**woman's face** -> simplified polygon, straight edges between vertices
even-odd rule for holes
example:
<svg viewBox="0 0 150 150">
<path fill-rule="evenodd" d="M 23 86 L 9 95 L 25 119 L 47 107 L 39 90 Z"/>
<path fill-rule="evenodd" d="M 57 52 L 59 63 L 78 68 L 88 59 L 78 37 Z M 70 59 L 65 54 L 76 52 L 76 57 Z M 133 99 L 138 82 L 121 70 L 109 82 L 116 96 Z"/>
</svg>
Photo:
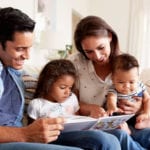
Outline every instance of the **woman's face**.
<svg viewBox="0 0 150 150">
<path fill-rule="evenodd" d="M 102 37 L 92 36 L 88 36 L 90 37 L 86 37 L 81 43 L 82 48 L 85 54 L 89 59 L 98 64 L 101 65 L 105 64 L 109 62 L 109 58 L 111 51 L 110 43 L 111 41 L 111 37 Z"/>
</svg>

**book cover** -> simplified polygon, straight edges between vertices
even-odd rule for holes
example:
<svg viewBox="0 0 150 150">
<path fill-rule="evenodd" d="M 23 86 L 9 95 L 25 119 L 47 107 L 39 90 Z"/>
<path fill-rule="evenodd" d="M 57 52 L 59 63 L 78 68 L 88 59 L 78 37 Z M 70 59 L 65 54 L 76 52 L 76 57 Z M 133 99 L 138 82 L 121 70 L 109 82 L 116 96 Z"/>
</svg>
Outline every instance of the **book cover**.
<svg viewBox="0 0 150 150">
<path fill-rule="evenodd" d="M 85 116 L 79 116 L 75 115 L 73 116 L 68 116 L 66 119 L 66 123 L 64 125 L 64 132 L 70 131 L 81 130 L 92 130 L 96 129 L 101 130 L 109 130 L 117 128 L 119 125 L 128 120 L 135 115 L 133 114 L 129 114 L 131 115 L 124 115 L 112 116 L 102 117 L 97 119 Z"/>
</svg>

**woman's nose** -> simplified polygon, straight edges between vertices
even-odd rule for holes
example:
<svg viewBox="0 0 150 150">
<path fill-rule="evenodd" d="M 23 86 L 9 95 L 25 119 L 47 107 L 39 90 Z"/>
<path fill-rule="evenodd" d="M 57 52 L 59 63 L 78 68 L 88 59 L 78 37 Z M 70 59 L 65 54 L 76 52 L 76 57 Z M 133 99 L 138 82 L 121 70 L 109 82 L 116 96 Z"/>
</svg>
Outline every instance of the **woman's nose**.
<svg viewBox="0 0 150 150">
<path fill-rule="evenodd" d="M 101 55 L 100 51 L 96 50 L 94 54 L 95 54 L 94 57 L 95 55 L 95 59 L 100 59 Z"/>
</svg>

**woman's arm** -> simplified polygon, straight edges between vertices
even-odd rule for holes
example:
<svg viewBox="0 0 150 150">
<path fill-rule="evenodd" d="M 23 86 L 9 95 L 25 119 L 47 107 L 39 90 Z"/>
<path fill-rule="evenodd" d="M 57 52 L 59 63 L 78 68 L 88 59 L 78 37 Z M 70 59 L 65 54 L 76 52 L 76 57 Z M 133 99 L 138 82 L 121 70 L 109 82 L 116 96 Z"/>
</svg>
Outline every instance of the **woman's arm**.
<svg viewBox="0 0 150 150">
<path fill-rule="evenodd" d="M 89 116 L 94 118 L 98 118 L 104 116 L 108 115 L 107 114 L 105 110 L 101 107 L 95 104 L 89 104 L 82 102 L 79 98 L 79 92 L 76 88 L 74 91 L 74 92 L 76 95 L 79 101 L 80 109 L 79 108 L 79 113 L 80 115 Z"/>
<path fill-rule="evenodd" d="M 135 101 L 133 102 L 126 100 L 121 99 L 123 100 L 119 100 L 118 105 L 124 112 L 126 114 L 131 114 L 135 113 L 135 114 L 140 112 L 142 107 L 142 98 L 140 97 L 134 97 Z"/>
</svg>

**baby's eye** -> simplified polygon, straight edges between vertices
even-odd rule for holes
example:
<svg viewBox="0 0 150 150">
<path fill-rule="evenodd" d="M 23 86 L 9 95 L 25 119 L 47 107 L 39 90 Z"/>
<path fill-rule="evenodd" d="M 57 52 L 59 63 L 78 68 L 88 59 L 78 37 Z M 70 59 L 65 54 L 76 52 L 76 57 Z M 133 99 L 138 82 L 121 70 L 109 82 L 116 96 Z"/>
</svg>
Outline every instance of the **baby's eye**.
<svg viewBox="0 0 150 150">
<path fill-rule="evenodd" d="M 117 83 L 122 84 L 125 82 L 120 81 Z"/>
<path fill-rule="evenodd" d="M 134 84 L 136 82 L 132 81 L 131 80 L 130 84 Z"/>
</svg>

